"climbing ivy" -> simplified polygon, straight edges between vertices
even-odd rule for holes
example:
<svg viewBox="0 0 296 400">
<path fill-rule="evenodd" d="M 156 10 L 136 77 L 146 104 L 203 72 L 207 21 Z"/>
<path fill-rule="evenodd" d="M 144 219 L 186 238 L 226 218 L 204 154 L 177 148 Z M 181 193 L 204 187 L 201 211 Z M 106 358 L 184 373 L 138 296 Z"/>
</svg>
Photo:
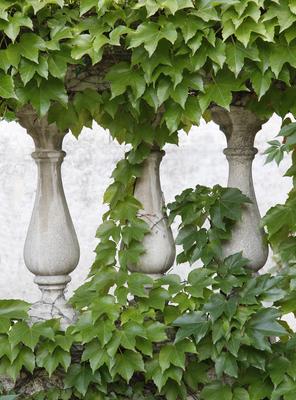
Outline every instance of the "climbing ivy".
<svg viewBox="0 0 296 400">
<path fill-rule="evenodd" d="M 50 122 L 55 122 L 63 130 L 71 129 L 77 136 L 84 126 L 91 126 L 93 120 L 110 130 L 111 134 L 119 140 L 131 143 L 136 146 L 142 143 L 156 143 L 160 145 L 177 140 L 176 131 L 182 128 L 188 130 L 192 124 L 197 124 L 212 103 L 228 108 L 231 103 L 246 103 L 263 117 L 268 117 L 274 112 L 283 117 L 288 112 L 294 112 L 295 72 L 296 62 L 294 58 L 296 12 L 293 1 L 265 0 L 239 0 L 218 1 L 206 0 L 128 1 L 90 0 L 79 1 L 44 0 L 0 1 L 0 60 L 0 108 L 2 117 L 10 120 L 18 110 L 29 102 L 41 116 L 47 115 Z"/>
<path fill-rule="evenodd" d="M 34 392 L 28 383 L 17 390 L 16 398 L 49 399 L 185 399 L 188 394 L 205 400 L 220 399 L 222 394 L 227 399 L 274 399 L 279 398 L 290 399 L 295 391 L 295 369 L 296 355 L 293 349 L 295 337 L 288 325 L 279 319 L 284 312 L 278 304 L 287 296 L 285 286 L 293 274 L 273 276 L 266 274 L 255 276 L 245 267 L 247 260 L 239 253 L 223 259 L 220 242 L 229 236 L 232 225 L 240 218 L 243 205 L 249 200 L 236 189 L 226 189 L 216 186 L 212 189 L 199 186 L 194 190 L 185 191 L 170 205 L 171 219 L 181 215 L 182 222 L 177 241 L 184 249 L 179 257 L 181 262 L 202 259 L 205 265 L 201 268 L 194 268 L 186 281 L 181 281 L 179 276 L 171 274 L 155 280 L 144 274 L 132 273 L 116 268 L 116 257 L 121 251 L 118 238 L 124 235 L 126 226 L 115 229 L 108 220 L 99 229 L 100 243 L 96 251 L 97 257 L 88 281 L 76 291 L 71 301 L 79 313 L 78 321 L 65 332 L 60 332 L 57 319 L 29 326 L 27 312 L 29 305 L 23 302 L 6 300 L 0 302 L 1 328 L 0 338 L 1 346 L 0 371 L 17 380 L 20 372 L 28 377 L 29 383 L 31 372 L 41 380 L 45 373 L 50 383 L 47 391 Z M 115 241 L 113 252 L 103 250 L 104 244 Z M 270 342 L 270 336 L 280 337 L 281 341 L 276 343 Z M 4 392 L 6 396 L 13 396 L 12 392 Z M 269 306 L 263 306 L 263 302 L 268 302 Z M 210 227 L 205 223 L 210 219 Z M 204 240 L 198 240 L 203 234 Z"/>
<path fill-rule="evenodd" d="M 142 241 L 149 228 L 138 215 L 142 205 L 133 197 L 134 182 L 141 174 L 142 164 L 154 146 L 161 148 L 167 143 L 178 144 L 178 129 L 187 131 L 203 117 L 209 119 L 209 110 L 213 104 L 228 108 L 233 104 L 250 108 L 266 120 L 275 112 L 283 119 L 288 112 L 295 116 L 295 76 L 296 4 L 294 0 L 80 0 L 21 0 L 0 0 L 0 118 L 17 121 L 20 110 L 29 106 L 64 132 L 71 130 L 77 137 L 84 126 L 91 127 L 94 120 L 119 142 L 131 144 L 131 149 L 112 172 L 113 181 L 103 196 L 108 209 L 97 232 L 96 257 L 87 280 L 76 292 L 71 301 L 78 314 L 77 322 L 62 333 L 57 320 L 28 325 L 28 303 L 3 299 L 0 303 L 0 373 L 10 376 L 16 383 L 5 381 L 0 398 L 10 400 L 17 398 L 48 399 L 185 399 L 187 395 L 206 400 L 233 400 L 294 399 L 296 380 L 295 335 L 281 317 L 295 310 L 295 259 L 294 188 L 285 205 L 270 209 L 263 221 L 268 230 L 269 241 L 278 255 L 282 269 L 279 274 L 254 276 L 245 268 L 247 262 L 239 253 L 223 259 L 221 244 L 231 236 L 231 230 L 248 199 L 235 189 L 197 187 L 183 192 L 169 207 L 171 220 L 182 218 L 176 243 L 183 247 L 178 257 L 178 263 L 189 262 L 193 268 L 185 282 L 170 274 L 156 281 L 139 273 L 128 274 L 126 266 L 130 263 L 136 264 L 143 251 Z M 280 162 L 285 152 L 293 151 L 293 165 L 287 175 L 295 176 L 295 125 L 284 122 L 281 134 L 286 138 L 283 144 L 274 140 L 268 150 L 268 159 Z M 270 341 L 269 336 L 281 338 L 278 342 Z M 37 380 L 41 387 L 29 386 Z"/>
</svg>

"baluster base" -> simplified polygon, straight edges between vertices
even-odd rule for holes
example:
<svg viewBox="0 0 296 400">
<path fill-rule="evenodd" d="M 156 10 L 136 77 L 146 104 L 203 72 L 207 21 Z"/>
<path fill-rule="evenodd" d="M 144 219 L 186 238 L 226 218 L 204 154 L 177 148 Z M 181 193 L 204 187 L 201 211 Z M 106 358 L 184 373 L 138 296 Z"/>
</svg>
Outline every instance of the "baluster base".
<svg viewBox="0 0 296 400">
<path fill-rule="evenodd" d="M 60 319 L 60 324 L 61 330 L 66 330 L 68 326 L 72 324 L 76 321 L 77 317 L 76 313 L 72 307 L 67 302 L 65 298 L 64 293 L 66 287 L 71 278 L 65 275 L 59 276 L 36 276 L 33 282 L 37 283 L 42 294 L 41 299 L 32 305 L 29 311 L 30 318 L 32 323 L 45 321 L 51 319 Z"/>
</svg>

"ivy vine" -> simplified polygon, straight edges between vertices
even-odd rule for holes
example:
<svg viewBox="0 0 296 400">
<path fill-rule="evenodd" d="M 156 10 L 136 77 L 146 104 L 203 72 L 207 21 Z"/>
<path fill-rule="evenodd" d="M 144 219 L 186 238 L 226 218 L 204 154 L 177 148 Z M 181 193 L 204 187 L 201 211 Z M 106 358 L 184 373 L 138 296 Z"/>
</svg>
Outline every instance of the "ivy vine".
<svg viewBox="0 0 296 400">
<path fill-rule="evenodd" d="M 267 120 L 274 112 L 284 119 L 287 113 L 295 114 L 295 82 L 296 0 L 80 0 L 0 0 L 0 117 L 9 121 L 18 119 L 18 113 L 29 105 L 63 132 L 71 131 L 77 137 L 84 127 L 91 127 L 94 121 L 104 128 L 119 142 L 131 144 L 131 150 L 112 172 L 113 181 L 103 196 L 108 209 L 97 232 L 96 257 L 87 280 L 70 299 L 78 314 L 77 322 L 62 333 L 57 319 L 29 326 L 27 302 L 9 300 L 0 300 L 0 374 L 11 377 L 2 381 L 0 400 L 29 399 L 162 399 L 175 400 L 188 398 L 210 400 L 294 400 L 296 387 L 295 335 L 281 317 L 295 310 L 295 187 L 291 192 L 285 205 L 278 205 L 269 211 L 263 221 L 268 231 L 268 239 L 279 258 L 281 270 L 277 275 L 265 274 L 254 276 L 245 267 L 247 262 L 239 253 L 223 259 L 221 244 L 230 237 L 232 227 L 240 218 L 242 209 L 249 200 L 235 189 L 197 187 L 183 192 L 169 207 L 171 220 L 182 218 L 176 243 L 183 247 L 177 262 L 189 262 L 194 267 L 185 282 L 171 274 L 154 281 L 146 275 L 127 272 L 126 264 L 137 263 L 143 251 L 142 240 L 149 229 L 139 216 L 141 205 L 133 196 L 134 182 L 141 174 L 142 164 L 154 146 L 161 148 L 167 143 L 178 144 L 178 129 L 188 131 L 203 118 L 209 119 L 208 109 L 214 104 L 227 108 L 233 104 L 248 107 Z M 280 162 L 284 154 L 291 151 L 293 164 L 287 174 L 295 177 L 295 124 L 289 125 L 284 121 L 282 133 L 285 142 L 273 141 L 268 151 L 268 159 Z M 199 259 L 204 267 L 194 268 Z"/>
</svg>

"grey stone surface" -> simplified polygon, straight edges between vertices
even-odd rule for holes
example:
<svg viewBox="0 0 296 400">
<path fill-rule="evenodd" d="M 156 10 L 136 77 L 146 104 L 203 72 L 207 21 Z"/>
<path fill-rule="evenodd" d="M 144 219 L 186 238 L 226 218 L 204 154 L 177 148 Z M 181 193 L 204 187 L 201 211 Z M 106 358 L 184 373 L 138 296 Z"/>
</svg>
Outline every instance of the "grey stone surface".
<svg viewBox="0 0 296 400">
<path fill-rule="evenodd" d="M 142 219 L 148 224 L 151 232 L 144 236 L 143 245 L 146 252 L 141 255 L 138 265 L 128 265 L 129 270 L 148 274 L 155 278 L 159 277 L 171 268 L 174 263 L 176 252 L 174 240 L 171 228 L 168 223 L 166 216 L 164 212 L 165 202 L 160 183 L 160 165 L 164 152 L 154 150 L 144 162 L 142 175 L 136 181 L 134 193 L 135 198 L 139 200 L 143 206 L 143 208 L 140 213 Z"/>
<path fill-rule="evenodd" d="M 268 246 L 264 238 L 264 230 L 260 225 L 261 219 L 254 190 L 252 174 L 252 168 L 253 160 L 257 153 L 257 149 L 254 146 L 254 141 L 257 134 L 261 129 L 263 122 L 253 113 L 243 107 L 232 106 L 229 112 L 220 107 L 214 107 L 212 113 L 214 121 L 217 122 L 227 138 L 227 147 L 224 151 L 229 164 L 228 186 L 240 189 L 253 203 L 244 205 L 241 220 L 236 223 L 233 230 L 231 239 L 225 242 L 223 246 L 223 252 L 226 257 L 241 251 L 243 252 L 243 256 L 249 260 L 248 267 L 254 271 L 258 271 L 265 265 L 268 255 Z"/>
<path fill-rule="evenodd" d="M 24 248 L 24 260 L 27 267 L 35 276 L 34 281 L 42 292 L 41 299 L 31 307 L 30 312 L 33 321 L 61 317 L 61 325 L 63 329 L 74 321 L 76 317 L 75 313 L 66 302 L 64 295 L 65 288 L 71 279 L 69 275 L 76 267 L 79 261 L 80 250 L 77 238 L 64 193 L 61 175 L 61 165 L 65 155 L 64 151 L 42 149 L 34 152 L 33 157 L 38 168 L 38 183 L 34 206 Z"/>
<path fill-rule="evenodd" d="M 34 276 L 26 269 L 23 259 L 23 247 L 32 211 L 36 188 L 36 167 L 30 155 L 34 148 L 32 140 L 18 124 L 2 122 L 0 126 L 0 298 L 21 298 L 35 302 L 39 297 L 39 290 L 33 282 Z M 110 175 L 115 164 L 124 154 L 124 146 L 120 146 L 111 140 L 108 134 L 95 126 L 93 131 L 85 130 L 81 135 L 78 141 L 70 134 L 65 137 L 64 149 L 68 153 L 63 166 L 64 187 L 70 211 L 81 247 L 81 256 L 79 264 L 72 276 L 69 292 L 80 285 L 85 278 L 94 257 L 92 250 L 96 247 L 95 231 L 106 208 L 102 203 L 103 192 L 110 181 Z M 192 129 L 189 135 L 180 133 L 180 146 L 168 145 L 161 167 L 162 187 L 167 202 L 172 201 L 175 195 L 187 187 L 193 187 L 197 184 L 213 185 L 217 183 L 226 185 L 228 172 L 226 159 L 222 151 L 226 144 L 225 138 L 214 123 L 203 124 L 198 128 Z M 254 184 L 260 211 L 262 215 L 274 204 L 285 201 L 287 191 L 291 186 L 291 179 L 281 177 L 289 164 L 287 159 L 279 168 L 273 164 L 264 165 L 265 158 L 262 154 L 266 146 L 267 140 L 271 140 L 278 132 L 280 122 L 278 118 L 273 118 L 256 137 L 255 145 L 259 150 L 253 166 Z M 181 265 L 172 269 L 185 277 L 190 269 L 186 265 Z M 272 266 L 272 257 L 267 264 Z"/>
</svg>

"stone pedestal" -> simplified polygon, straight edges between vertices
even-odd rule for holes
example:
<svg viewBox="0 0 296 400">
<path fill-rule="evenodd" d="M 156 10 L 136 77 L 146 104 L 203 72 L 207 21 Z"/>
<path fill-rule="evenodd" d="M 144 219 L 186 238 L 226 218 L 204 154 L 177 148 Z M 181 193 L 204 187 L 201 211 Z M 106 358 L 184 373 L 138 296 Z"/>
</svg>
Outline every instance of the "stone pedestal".
<svg viewBox="0 0 296 400">
<path fill-rule="evenodd" d="M 41 290 L 42 298 L 30 308 L 30 314 L 33 322 L 55 318 L 61 318 L 61 328 L 64 329 L 75 320 L 75 312 L 67 303 L 64 295 L 65 287 L 71 279 L 69 275 L 77 266 L 80 253 L 78 241 L 68 208 L 63 188 L 61 173 L 61 165 L 66 154 L 61 150 L 62 142 L 65 132 L 60 132 L 55 125 L 48 125 L 46 118 L 40 119 L 31 108 L 26 108 L 19 113 L 19 121 L 27 130 L 34 140 L 36 151 L 31 155 L 37 164 L 38 172 L 38 178 L 37 189 L 34 207 L 28 231 L 24 249 L 24 257 L 26 266 L 35 276 L 34 280 Z"/>
<path fill-rule="evenodd" d="M 144 238 L 143 245 L 145 249 L 145 253 L 140 257 L 139 265 L 129 265 L 128 269 L 133 272 L 140 272 L 145 273 L 155 278 L 160 277 L 173 266 L 176 253 L 174 240 L 171 229 L 168 223 L 165 211 L 165 204 L 160 182 L 160 174 L 159 169 L 162 158 L 165 153 L 159 150 L 152 150 L 149 156 L 144 163 L 141 177 L 137 179 L 135 186 L 134 194 L 135 198 L 139 200 L 143 206 L 143 210 L 140 211 L 140 216 L 149 226 L 151 231 Z"/>
<path fill-rule="evenodd" d="M 265 265 L 268 254 L 268 247 L 264 240 L 264 231 L 261 227 L 261 219 L 254 190 L 252 174 L 252 162 L 257 151 L 254 147 L 254 140 L 264 121 L 262 121 L 252 112 L 243 107 L 233 106 L 229 111 L 219 107 L 212 107 L 212 118 L 220 127 L 226 136 L 227 140 L 227 147 L 224 151 L 228 161 L 229 165 L 228 187 L 234 187 L 240 189 L 253 202 L 244 206 L 241 220 L 234 227 L 231 240 L 224 244 L 223 249 L 225 257 L 238 252 L 243 251 L 243 256 L 249 259 L 248 267 L 254 271 L 257 271 Z"/>
</svg>

